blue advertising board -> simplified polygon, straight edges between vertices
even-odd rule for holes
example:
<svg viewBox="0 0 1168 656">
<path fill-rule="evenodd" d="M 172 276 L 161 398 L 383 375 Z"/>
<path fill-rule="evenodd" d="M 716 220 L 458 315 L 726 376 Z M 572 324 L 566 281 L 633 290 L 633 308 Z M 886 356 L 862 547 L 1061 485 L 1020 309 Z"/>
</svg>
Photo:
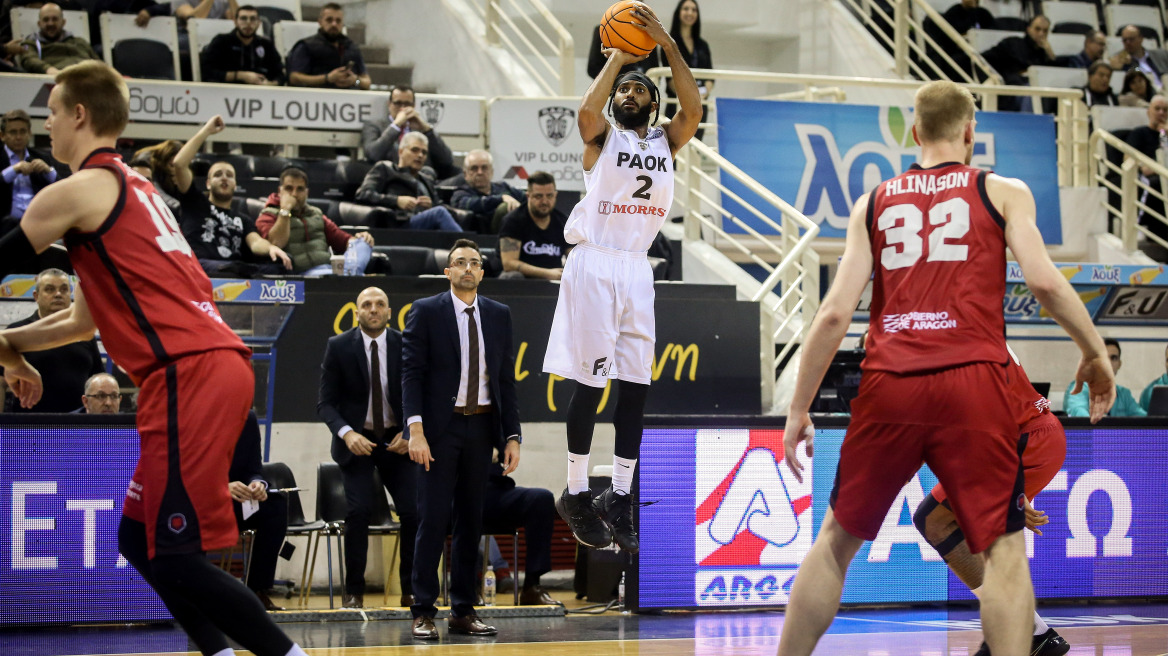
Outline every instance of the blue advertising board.
<svg viewBox="0 0 1168 656">
<path fill-rule="evenodd" d="M 653 502 L 640 510 L 641 550 L 638 565 L 638 608 L 677 608 L 772 606 L 786 604 L 795 571 L 807 552 L 827 510 L 845 427 L 817 428 L 814 459 L 805 470 L 803 483 L 796 481 L 782 461 L 782 429 L 707 425 L 646 428 L 639 464 L 639 492 L 642 502 Z M 1142 597 L 1168 595 L 1168 515 L 1168 488 L 1162 478 L 1168 459 L 1161 446 L 1168 435 L 1164 428 L 1067 428 L 1068 453 L 1062 469 L 1032 503 L 1051 518 L 1041 537 L 1025 532 L 1036 596 L 1040 598 Z M 912 512 L 938 480 L 926 467 L 904 486 L 883 522 L 876 540 L 864 544 L 850 567 L 841 600 L 846 603 L 925 602 L 972 599 L 971 595 L 912 525 Z"/>
<path fill-rule="evenodd" d="M 920 154 L 911 134 L 913 108 L 717 98 L 719 153 L 821 226 L 822 237 L 844 237 L 850 210 L 859 198 L 883 181 L 905 172 Z M 1039 213 L 1036 221 L 1046 244 L 1062 243 L 1054 124 L 1052 116 L 1015 113 L 978 112 L 972 165 L 1025 181 L 1033 192 Z M 721 182 L 778 221 L 779 211 L 767 204 L 727 174 Z M 722 199 L 727 210 L 765 234 L 773 232 L 730 198 Z"/>
<path fill-rule="evenodd" d="M 117 535 L 123 500 L 139 454 L 139 436 L 128 415 L 121 425 L 56 425 L 50 424 L 0 425 L 0 550 L 0 626 L 24 624 L 149 621 L 170 619 L 168 612 L 154 592 L 118 552 Z"/>
</svg>

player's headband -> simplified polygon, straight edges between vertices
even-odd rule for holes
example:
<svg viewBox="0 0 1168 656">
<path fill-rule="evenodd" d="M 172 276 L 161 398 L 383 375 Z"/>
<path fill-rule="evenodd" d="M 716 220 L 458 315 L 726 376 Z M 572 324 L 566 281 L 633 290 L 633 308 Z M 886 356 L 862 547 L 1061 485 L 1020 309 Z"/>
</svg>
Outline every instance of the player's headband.
<svg viewBox="0 0 1168 656">
<path fill-rule="evenodd" d="M 618 76 L 614 84 L 612 90 L 613 94 L 619 86 L 625 82 L 630 81 L 638 82 L 644 85 L 649 91 L 653 102 L 657 102 L 659 94 L 657 86 L 653 83 L 649 77 L 643 73 L 638 71 L 631 71 Z"/>
</svg>

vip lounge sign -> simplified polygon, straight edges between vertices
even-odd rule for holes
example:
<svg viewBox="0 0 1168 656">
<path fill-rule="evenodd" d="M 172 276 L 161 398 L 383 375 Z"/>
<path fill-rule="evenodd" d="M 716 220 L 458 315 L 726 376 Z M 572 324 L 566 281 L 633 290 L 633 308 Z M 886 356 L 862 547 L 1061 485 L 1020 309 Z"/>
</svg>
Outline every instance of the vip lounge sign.
<svg viewBox="0 0 1168 656">
<path fill-rule="evenodd" d="M 819 224 L 822 237 L 844 237 L 852 206 L 879 183 L 905 171 L 918 159 L 920 151 L 912 138 L 912 108 L 718 98 L 717 103 L 719 147 L 722 155 Z M 1061 235 L 1054 127 L 1052 117 L 1009 113 L 979 112 L 972 165 L 1026 181 L 1034 193 L 1039 212 L 1038 224 L 1046 243 L 1062 243 Z M 777 222 L 780 218 L 778 210 L 760 199 L 738 182 L 724 175 L 723 182 Z M 734 201 L 725 198 L 725 206 L 738 217 L 764 233 L 772 231 Z"/>
<path fill-rule="evenodd" d="M 527 177 L 536 171 L 545 171 L 554 175 L 559 189 L 584 192 L 583 169 L 583 145 L 578 136 L 576 109 L 580 99 L 563 97 L 538 99 L 500 98 L 493 101 L 489 109 L 489 128 L 491 148 L 496 172 L 509 184 L 523 188 Z"/>
</svg>

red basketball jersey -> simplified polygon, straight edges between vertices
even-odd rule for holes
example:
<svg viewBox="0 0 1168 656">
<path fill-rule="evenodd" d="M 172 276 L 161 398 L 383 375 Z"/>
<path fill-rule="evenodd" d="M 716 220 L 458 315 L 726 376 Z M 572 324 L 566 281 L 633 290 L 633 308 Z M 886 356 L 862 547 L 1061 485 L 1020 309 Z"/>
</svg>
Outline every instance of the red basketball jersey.
<svg viewBox="0 0 1168 656">
<path fill-rule="evenodd" d="M 870 196 L 866 220 L 874 259 L 874 275 L 869 336 L 863 368 L 905 374 L 948 368 L 976 362 L 1005 363 L 1009 358 L 1005 348 L 1003 308 L 1006 269 L 1004 219 L 990 202 L 985 185 L 986 171 L 950 162 L 924 170 L 915 164 L 910 170 L 879 185 Z"/>
<path fill-rule="evenodd" d="M 1050 415 L 1050 402 L 1035 389 L 1013 351 L 1008 350 L 1010 358 L 1007 364 L 1007 373 L 1010 385 L 1009 394 L 1015 407 L 1016 419 L 1021 432 L 1028 432 L 1034 420 L 1043 418 L 1044 415 Z"/>
<path fill-rule="evenodd" d="M 151 183 L 126 165 L 113 149 L 98 149 L 87 158 L 81 168 L 103 168 L 115 173 L 122 188 L 115 208 L 98 229 L 92 232 L 72 231 L 65 236 L 66 246 L 90 311 L 109 355 L 138 382 L 154 369 L 187 355 L 218 349 L 235 349 L 251 356 L 241 339 L 223 322 L 212 299 L 212 286 L 182 235 L 178 223 Z"/>
</svg>

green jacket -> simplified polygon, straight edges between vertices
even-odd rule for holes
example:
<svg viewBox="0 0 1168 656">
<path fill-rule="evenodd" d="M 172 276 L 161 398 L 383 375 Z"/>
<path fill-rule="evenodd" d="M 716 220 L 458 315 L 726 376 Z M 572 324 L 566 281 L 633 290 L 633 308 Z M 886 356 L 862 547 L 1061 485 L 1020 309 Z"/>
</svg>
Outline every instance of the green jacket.
<svg viewBox="0 0 1168 656">
<path fill-rule="evenodd" d="M 1145 412 L 1149 409 L 1153 388 L 1156 386 L 1168 386 L 1168 373 L 1165 374 L 1154 380 L 1145 388 L 1141 394 L 1139 401 L 1140 406 Z"/>
<path fill-rule="evenodd" d="M 1129 388 L 1117 384 L 1115 402 L 1108 416 L 1113 417 L 1142 417 L 1147 415 L 1146 411 L 1137 403 Z M 1088 385 L 1084 383 L 1082 391 L 1078 394 L 1072 396 L 1071 391 L 1074 387 L 1073 380 L 1068 387 L 1064 399 L 1064 410 L 1069 417 L 1085 417 L 1090 416 L 1089 407 L 1089 392 Z"/>
<path fill-rule="evenodd" d="M 289 241 L 283 248 L 293 262 L 293 273 L 301 273 L 315 266 L 330 263 L 332 252 L 343 253 L 351 236 L 339 228 L 317 208 L 307 204 L 302 212 L 293 214 L 290 219 Z M 262 237 L 269 238 L 269 234 L 276 221 L 279 208 L 278 194 L 274 193 L 268 198 L 268 203 L 256 221 L 257 230 Z"/>
<path fill-rule="evenodd" d="M 68 32 L 64 32 L 58 41 L 44 41 L 39 33 L 27 37 L 21 42 L 26 48 L 26 53 L 18 56 L 15 63 L 29 73 L 46 73 L 51 66 L 60 69 L 83 61 L 99 59 L 89 42 Z"/>
</svg>

